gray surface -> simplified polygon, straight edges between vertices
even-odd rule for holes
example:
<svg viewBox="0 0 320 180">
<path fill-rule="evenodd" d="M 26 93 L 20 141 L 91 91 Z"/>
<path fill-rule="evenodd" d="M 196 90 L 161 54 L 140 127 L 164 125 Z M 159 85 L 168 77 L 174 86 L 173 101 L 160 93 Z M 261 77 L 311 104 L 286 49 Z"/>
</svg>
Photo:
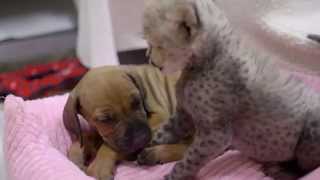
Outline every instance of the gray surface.
<svg viewBox="0 0 320 180">
<path fill-rule="evenodd" d="M 70 52 L 70 50 L 74 50 L 76 45 L 76 36 L 77 32 L 75 24 L 67 29 L 63 28 L 59 30 L 45 31 L 48 25 L 53 28 L 58 28 L 59 24 L 63 23 L 64 21 L 62 17 L 65 17 L 76 24 L 77 15 L 72 0 L 56 0 L 52 1 L 48 0 L 30 0 L 26 1 L 14 0 L 1 0 L 2 3 L 0 7 L 0 24 L 7 22 L 13 30 L 11 31 L 3 27 L 0 31 L 0 35 L 10 35 L 10 39 L 0 42 L 0 67 L 7 63 L 25 62 L 29 60 L 43 59 L 54 56 L 59 58 Z M 31 32 L 30 28 L 39 28 L 42 30 L 37 33 L 32 35 L 32 37 L 26 36 L 23 38 L 19 36 L 11 36 L 13 34 L 26 34 L 24 32 L 28 29 L 27 34 Z M 37 20 L 38 15 L 41 18 L 49 16 L 51 20 Z M 32 17 L 36 19 L 32 22 Z M 30 19 L 24 21 L 24 18 Z"/>
<path fill-rule="evenodd" d="M 29 59 L 35 59 L 44 57 L 49 56 L 56 56 L 63 55 L 73 49 L 75 49 L 76 43 L 76 30 L 72 30 L 74 31 L 69 31 L 32 38 L 28 39 L 20 40 L 14 40 L 0 43 L 0 63 L 14 63 L 28 60 Z"/>
<path fill-rule="evenodd" d="M 0 40 L 21 39 L 21 38 L 32 37 L 43 35 L 74 29 L 76 25 L 76 11 L 71 0 L 30 0 L 26 1 L 16 0 L 2 0 L 0 8 Z"/>
</svg>

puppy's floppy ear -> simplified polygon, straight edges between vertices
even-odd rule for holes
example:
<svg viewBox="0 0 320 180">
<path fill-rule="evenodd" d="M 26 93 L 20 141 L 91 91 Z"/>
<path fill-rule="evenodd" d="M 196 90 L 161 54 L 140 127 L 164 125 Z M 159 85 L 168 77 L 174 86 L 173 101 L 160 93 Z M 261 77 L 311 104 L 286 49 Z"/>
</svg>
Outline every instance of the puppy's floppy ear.
<svg viewBox="0 0 320 180">
<path fill-rule="evenodd" d="M 86 131 L 83 135 L 83 142 L 84 140 L 83 148 L 84 146 L 83 150 L 84 164 L 87 166 L 93 161 L 96 156 L 98 150 L 103 143 L 103 140 L 96 130 L 91 127 L 89 127 L 88 131 Z"/>
<path fill-rule="evenodd" d="M 70 135 L 73 142 L 79 139 L 80 137 L 80 144 L 82 148 L 83 143 L 83 139 L 81 127 L 79 119 L 77 113 L 78 115 L 78 111 L 79 105 L 78 98 L 72 93 L 70 93 L 70 94 L 67 101 L 63 111 L 63 120 L 64 124 Z"/>
<path fill-rule="evenodd" d="M 133 72 L 128 72 L 126 73 L 129 78 L 136 87 L 139 90 L 143 105 L 144 108 L 147 112 L 148 110 L 148 109 L 146 101 L 146 92 L 142 84 L 142 80 L 138 77 L 138 75 Z"/>
<path fill-rule="evenodd" d="M 176 11 L 180 17 L 179 28 L 181 28 L 182 31 L 186 33 L 188 38 L 191 39 L 193 38 L 199 29 L 201 25 L 201 23 L 199 15 L 198 10 L 195 4 L 189 3 L 181 3 L 183 4 L 178 4 Z"/>
</svg>

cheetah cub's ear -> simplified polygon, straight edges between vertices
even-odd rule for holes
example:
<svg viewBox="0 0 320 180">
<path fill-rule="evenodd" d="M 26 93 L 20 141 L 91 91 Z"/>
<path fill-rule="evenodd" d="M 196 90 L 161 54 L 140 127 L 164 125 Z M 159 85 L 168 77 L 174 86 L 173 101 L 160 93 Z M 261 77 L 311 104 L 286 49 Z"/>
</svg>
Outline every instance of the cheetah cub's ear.
<svg viewBox="0 0 320 180">
<path fill-rule="evenodd" d="M 198 37 L 201 26 L 199 15 L 195 1 L 187 0 L 147 0 L 145 4 L 143 24 L 145 38 L 148 42 L 149 46 L 148 55 L 150 59 L 150 64 L 151 64 L 160 69 L 165 73 L 173 73 L 183 69 L 190 61 L 195 53 L 192 46 Z"/>
<path fill-rule="evenodd" d="M 171 19 L 175 20 L 177 23 L 177 30 L 184 40 L 185 40 L 189 43 L 193 41 L 200 27 L 200 20 L 197 8 L 195 4 L 191 3 L 186 3 L 180 2 L 182 3 L 177 3 L 174 15 L 170 14 L 168 18 Z"/>
</svg>

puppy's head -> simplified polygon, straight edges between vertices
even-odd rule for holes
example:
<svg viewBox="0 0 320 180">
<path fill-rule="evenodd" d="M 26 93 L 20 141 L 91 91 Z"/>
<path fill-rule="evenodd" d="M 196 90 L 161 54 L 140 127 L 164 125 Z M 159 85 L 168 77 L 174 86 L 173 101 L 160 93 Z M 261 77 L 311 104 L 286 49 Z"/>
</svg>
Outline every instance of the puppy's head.
<svg viewBox="0 0 320 180">
<path fill-rule="evenodd" d="M 126 73 L 118 69 L 116 70 L 109 69 L 105 70 L 100 69 L 90 72 L 83 78 L 70 96 L 64 110 L 64 120 L 66 128 L 69 130 L 70 134 L 78 139 L 81 139 L 81 130 L 77 116 L 77 113 L 81 114 L 88 122 L 92 129 L 96 130 L 107 144 L 116 151 L 126 154 L 130 154 L 145 147 L 150 142 L 151 136 L 151 131 L 148 125 L 146 108 L 144 104 L 144 92 L 138 77 L 134 75 Z"/>
<path fill-rule="evenodd" d="M 145 147 L 151 141 L 151 130 L 148 124 L 147 110 L 145 104 L 145 95 L 144 90 L 138 77 L 131 73 L 120 73 L 118 78 L 114 73 L 112 77 L 113 79 L 108 84 L 110 85 L 108 90 L 106 89 L 104 101 L 105 100 L 110 102 L 96 108 L 91 119 L 91 122 L 95 127 L 104 140 L 106 142 L 115 149 L 126 154 L 129 154 Z"/>
<path fill-rule="evenodd" d="M 162 68 L 164 72 L 172 72 L 183 69 L 188 63 L 198 63 L 193 61 L 198 58 L 194 57 L 206 56 L 211 53 L 214 46 L 210 41 L 215 38 L 215 34 L 218 33 L 215 29 L 215 25 L 221 23 L 219 22 L 212 23 L 216 17 L 221 16 L 221 20 L 225 18 L 211 0 L 146 0 L 144 14 L 144 35 L 149 44 L 149 49 L 148 54 L 150 57 L 151 64 L 157 67 Z"/>
</svg>

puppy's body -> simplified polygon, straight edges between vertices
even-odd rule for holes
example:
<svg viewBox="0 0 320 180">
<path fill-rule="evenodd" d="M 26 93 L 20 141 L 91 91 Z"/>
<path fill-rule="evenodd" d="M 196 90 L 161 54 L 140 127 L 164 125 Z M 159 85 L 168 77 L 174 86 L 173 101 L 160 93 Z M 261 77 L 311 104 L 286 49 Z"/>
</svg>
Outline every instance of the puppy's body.
<svg viewBox="0 0 320 180">
<path fill-rule="evenodd" d="M 180 73 L 169 76 L 164 76 L 158 69 L 148 65 L 142 66 L 111 66 L 98 68 L 90 70 L 80 81 L 70 94 L 64 110 L 64 123 L 71 136 L 73 143 L 69 152 L 69 158 L 88 174 L 99 179 L 112 179 L 112 172 L 116 162 L 120 160 L 127 159 L 133 154 L 146 147 L 151 138 L 153 130 L 157 128 L 160 123 L 169 119 L 171 115 L 175 113 L 176 104 L 175 91 L 175 85 Z M 178 146 L 180 147 L 158 146 L 153 148 L 160 151 L 163 149 L 168 150 L 162 155 L 153 157 L 156 162 L 162 162 L 172 161 L 182 157 L 182 151 L 185 145 Z M 88 127 L 81 127 L 77 114 L 82 115 L 87 122 Z M 80 144 L 84 146 L 80 150 Z"/>
<path fill-rule="evenodd" d="M 164 69 L 168 69 L 168 65 L 180 65 L 180 68 L 184 68 L 177 90 L 178 104 L 176 118 L 170 121 L 158 130 L 157 134 L 174 134 L 170 136 L 155 136 L 154 141 L 158 144 L 167 143 L 184 135 L 185 130 L 179 126 L 173 124 L 186 123 L 193 124 L 196 129 L 195 139 L 181 160 L 166 178 L 172 180 L 182 180 L 193 179 L 196 174 L 211 156 L 215 157 L 221 154 L 231 145 L 249 157 L 266 164 L 276 164 L 289 161 L 296 161 L 300 169 L 306 172 L 312 170 L 320 165 L 320 96 L 298 80 L 293 78 L 291 74 L 281 69 L 268 57 L 254 52 L 253 48 L 243 42 L 232 28 L 224 14 L 211 0 L 150 0 L 147 4 L 145 12 L 145 20 L 144 25 L 146 38 L 150 43 L 154 53 L 151 57 L 154 64 Z M 295 175 L 267 171 L 278 180 L 291 179 L 297 179 Z M 184 121 L 185 114 L 193 116 L 191 121 Z M 184 52 L 186 56 L 180 58 L 176 57 Z M 172 51 L 173 47 L 176 51 Z"/>
</svg>

